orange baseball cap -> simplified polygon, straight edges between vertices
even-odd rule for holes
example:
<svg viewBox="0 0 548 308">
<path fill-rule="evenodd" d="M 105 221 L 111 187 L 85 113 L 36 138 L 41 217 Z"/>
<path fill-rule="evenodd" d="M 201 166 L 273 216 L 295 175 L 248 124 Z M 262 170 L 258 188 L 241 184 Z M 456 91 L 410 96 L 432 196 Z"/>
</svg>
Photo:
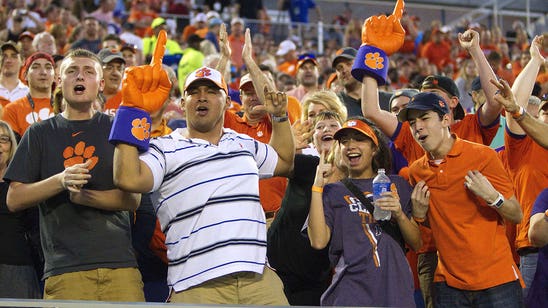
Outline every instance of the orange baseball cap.
<svg viewBox="0 0 548 308">
<path fill-rule="evenodd" d="M 334 135 L 334 140 L 340 140 L 343 134 L 347 131 L 351 130 L 355 130 L 365 135 L 371 139 L 376 146 L 378 146 L 379 142 L 377 137 L 373 129 L 366 123 L 361 120 L 357 119 L 351 119 L 346 121 L 343 125 Z"/>
</svg>

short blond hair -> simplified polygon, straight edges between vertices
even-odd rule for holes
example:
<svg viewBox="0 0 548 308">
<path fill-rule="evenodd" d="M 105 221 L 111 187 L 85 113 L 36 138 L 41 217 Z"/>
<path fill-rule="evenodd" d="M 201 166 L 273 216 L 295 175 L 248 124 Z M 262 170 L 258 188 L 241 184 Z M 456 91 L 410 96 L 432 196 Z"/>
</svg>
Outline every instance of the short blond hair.
<svg viewBox="0 0 548 308">
<path fill-rule="evenodd" d="M 347 109 L 342 103 L 338 96 L 333 92 L 329 90 L 322 90 L 307 94 L 302 102 L 302 112 L 301 121 L 305 121 L 308 120 L 308 109 L 311 104 L 319 104 L 324 106 L 328 110 L 338 114 L 341 117 L 342 121 L 345 121 L 347 117 Z"/>
</svg>

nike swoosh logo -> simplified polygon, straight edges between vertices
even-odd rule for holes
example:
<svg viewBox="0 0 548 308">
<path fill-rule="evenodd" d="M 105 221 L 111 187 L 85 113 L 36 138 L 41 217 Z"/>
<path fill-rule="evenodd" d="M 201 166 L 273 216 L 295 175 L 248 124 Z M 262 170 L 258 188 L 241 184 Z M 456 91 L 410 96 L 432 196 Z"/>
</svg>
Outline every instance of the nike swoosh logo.
<svg viewBox="0 0 548 308">
<path fill-rule="evenodd" d="M 84 132 L 82 131 L 78 131 L 80 132 L 72 133 L 71 136 L 74 137 L 75 137 Z"/>
</svg>

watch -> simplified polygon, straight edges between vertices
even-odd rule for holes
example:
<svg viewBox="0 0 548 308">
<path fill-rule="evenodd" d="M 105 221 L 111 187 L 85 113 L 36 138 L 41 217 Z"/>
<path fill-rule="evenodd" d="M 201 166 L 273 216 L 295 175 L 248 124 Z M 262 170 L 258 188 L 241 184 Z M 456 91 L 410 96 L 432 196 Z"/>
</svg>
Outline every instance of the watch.
<svg viewBox="0 0 548 308">
<path fill-rule="evenodd" d="M 288 119 L 287 112 L 285 116 L 279 116 L 271 115 L 271 118 L 273 122 L 278 122 L 278 123 L 287 121 Z"/>
<path fill-rule="evenodd" d="M 513 119 L 519 122 L 520 121 L 524 118 L 526 114 L 526 111 L 521 105 L 517 111 L 511 114 Z"/>
<path fill-rule="evenodd" d="M 505 201 L 504 196 L 500 193 L 498 193 L 498 196 L 496 200 L 492 203 L 488 203 L 489 206 L 494 207 L 498 209 L 502 207 L 502 206 Z"/>
</svg>

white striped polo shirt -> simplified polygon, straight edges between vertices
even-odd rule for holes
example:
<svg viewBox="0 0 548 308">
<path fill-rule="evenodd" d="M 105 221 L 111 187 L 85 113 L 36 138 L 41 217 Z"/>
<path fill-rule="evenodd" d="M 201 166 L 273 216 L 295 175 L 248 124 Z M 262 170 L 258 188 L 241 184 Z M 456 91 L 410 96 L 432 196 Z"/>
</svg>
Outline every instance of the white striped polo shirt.
<svg viewBox="0 0 548 308">
<path fill-rule="evenodd" d="M 264 213 L 259 200 L 258 179 L 272 176 L 279 157 L 271 146 L 257 141 L 246 135 L 225 128 L 218 145 L 213 145 L 203 139 L 190 139 L 182 136 L 181 131 L 177 130 L 167 136 L 151 140 L 149 151 L 139 156 L 150 168 L 154 177 L 153 204 L 166 238 L 169 262 L 168 273 L 168 285 L 178 292 L 220 276 L 241 271 L 249 271 L 262 273 L 266 258 L 266 229 Z"/>
</svg>

